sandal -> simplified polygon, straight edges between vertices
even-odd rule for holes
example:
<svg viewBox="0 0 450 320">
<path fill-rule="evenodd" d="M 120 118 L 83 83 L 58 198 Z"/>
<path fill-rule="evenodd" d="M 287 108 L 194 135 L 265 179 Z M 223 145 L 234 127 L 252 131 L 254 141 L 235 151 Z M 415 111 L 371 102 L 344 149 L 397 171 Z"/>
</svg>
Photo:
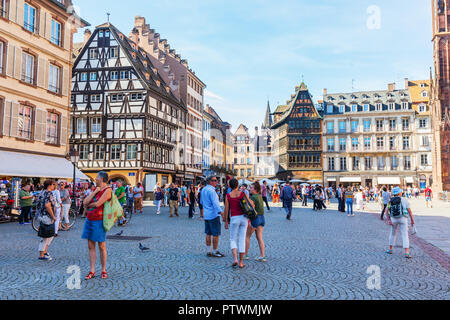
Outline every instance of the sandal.
<svg viewBox="0 0 450 320">
<path fill-rule="evenodd" d="M 411 253 L 405 253 L 405 258 L 410 259 L 413 257 L 409 254 Z"/>
<path fill-rule="evenodd" d="M 89 273 L 85 278 L 85 280 L 89 280 L 94 278 L 95 277 L 95 273 L 91 272 L 89 272 Z"/>
<path fill-rule="evenodd" d="M 108 275 L 107 272 L 102 272 L 102 277 L 101 275 L 102 279 L 108 279 Z"/>
<path fill-rule="evenodd" d="M 233 263 L 232 266 L 234 268 L 236 268 L 238 265 L 238 263 Z"/>
<path fill-rule="evenodd" d="M 390 249 L 384 252 L 387 254 L 391 254 L 392 255 L 393 254 L 393 250 L 390 250 Z"/>
<path fill-rule="evenodd" d="M 242 269 L 246 267 L 246 265 L 243 265 L 238 267 L 241 269 Z"/>
</svg>

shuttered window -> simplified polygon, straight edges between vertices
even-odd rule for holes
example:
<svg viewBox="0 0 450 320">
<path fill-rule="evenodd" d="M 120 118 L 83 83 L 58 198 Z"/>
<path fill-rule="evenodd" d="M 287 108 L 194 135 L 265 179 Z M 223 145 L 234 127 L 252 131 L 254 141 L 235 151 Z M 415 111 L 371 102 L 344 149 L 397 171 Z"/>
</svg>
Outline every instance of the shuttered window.
<svg viewBox="0 0 450 320">
<path fill-rule="evenodd" d="M 61 71 L 60 67 L 50 64 L 49 73 L 49 85 L 48 90 L 57 93 L 61 93 L 60 82 L 61 84 Z"/>
<path fill-rule="evenodd" d="M 20 105 L 19 109 L 18 126 L 18 137 L 28 140 L 32 140 L 32 121 L 33 109 L 32 107 Z"/>
<path fill-rule="evenodd" d="M 59 143 L 59 138 L 58 134 L 59 130 L 59 122 L 60 118 L 58 114 L 53 113 L 49 112 L 47 115 L 46 139 L 46 142 L 51 144 L 58 145 Z"/>
<path fill-rule="evenodd" d="M 24 52 L 22 55 L 22 71 L 21 80 L 25 82 L 30 84 L 34 84 L 35 82 L 35 57 L 32 55 Z"/>
</svg>

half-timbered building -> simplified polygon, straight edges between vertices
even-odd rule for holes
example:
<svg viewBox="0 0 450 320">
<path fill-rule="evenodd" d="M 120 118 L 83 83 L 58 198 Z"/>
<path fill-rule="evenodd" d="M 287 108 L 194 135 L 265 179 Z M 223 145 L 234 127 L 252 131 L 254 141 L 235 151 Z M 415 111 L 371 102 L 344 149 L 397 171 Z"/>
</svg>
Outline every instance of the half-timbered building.
<svg viewBox="0 0 450 320">
<path fill-rule="evenodd" d="M 323 180 L 322 161 L 322 145 L 321 141 L 322 123 L 322 116 L 317 109 L 305 84 L 303 82 L 300 86 L 296 87 L 296 92 L 291 97 L 286 106 L 280 106 L 275 113 L 275 122 L 272 127 L 272 131 L 274 136 L 274 151 L 276 164 L 278 168 L 277 173 L 277 177 L 283 180 L 290 178 L 313 182 L 319 182 Z"/>
<path fill-rule="evenodd" d="M 70 142 L 80 153 L 79 169 L 93 177 L 100 171 L 108 172 L 113 180 L 119 178 L 134 185 L 138 182 L 145 182 L 147 191 L 154 191 L 147 184 L 170 183 L 175 173 L 175 153 L 177 132 L 183 127 L 186 110 L 173 93 L 151 62 L 147 53 L 139 47 L 137 41 L 127 37 L 111 24 L 107 23 L 97 27 L 85 43 L 74 63 L 72 83 L 72 114 Z"/>
</svg>

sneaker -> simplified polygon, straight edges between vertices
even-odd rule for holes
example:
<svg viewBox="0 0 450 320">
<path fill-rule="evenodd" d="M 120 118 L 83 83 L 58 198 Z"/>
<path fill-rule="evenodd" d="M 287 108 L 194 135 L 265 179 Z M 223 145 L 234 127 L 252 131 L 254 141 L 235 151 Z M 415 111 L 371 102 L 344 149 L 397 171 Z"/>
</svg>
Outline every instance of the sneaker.
<svg viewBox="0 0 450 320">
<path fill-rule="evenodd" d="M 49 258 L 51 261 L 52 257 L 47 253 L 45 253 L 44 256 L 45 257 Z"/>
<path fill-rule="evenodd" d="M 24 222 L 25 225 L 30 225 L 32 223 L 30 222 Z"/>
<path fill-rule="evenodd" d="M 38 259 L 42 261 L 50 261 L 53 259 L 50 257 L 48 257 L 44 255 L 44 257 L 39 257 Z"/>
<path fill-rule="evenodd" d="M 244 258 L 244 260 L 249 260 L 249 256 L 247 255 L 245 255 Z"/>
<path fill-rule="evenodd" d="M 267 261 L 266 257 L 259 257 L 255 259 L 257 260 L 255 261 L 263 262 L 267 262 Z"/>
<path fill-rule="evenodd" d="M 216 253 L 212 253 L 213 258 L 214 257 L 216 257 L 221 258 L 226 256 L 218 251 L 214 252 Z"/>
<path fill-rule="evenodd" d="M 213 254 L 210 252 L 209 252 L 205 255 L 208 257 L 213 257 Z"/>
</svg>

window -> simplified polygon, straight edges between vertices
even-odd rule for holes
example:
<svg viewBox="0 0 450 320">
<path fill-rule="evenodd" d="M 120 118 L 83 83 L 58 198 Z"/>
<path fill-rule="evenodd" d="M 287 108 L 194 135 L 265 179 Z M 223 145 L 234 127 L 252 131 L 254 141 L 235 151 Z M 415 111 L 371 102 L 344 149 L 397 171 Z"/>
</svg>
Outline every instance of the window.
<svg viewBox="0 0 450 320">
<path fill-rule="evenodd" d="M 369 137 L 365 137 L 364 140 L 364 146 L 365 150 L 370 150 L 371 146 L 371 138 Z"/>
<path fill-rule="evenodd" d="M 402 119 L 402 130 L 405 131 L 409 130 L 409 119 Z"/>
<path fill-rule="evenodd" d="M 382 103 L 377 103 L 376 106 L 376 111 L 381 111 L 382 109 Z"/>
<path fill-rule="evenodd" d="M 244 174 L 245 170 L 244 169 L 240 169 L 240 176 L 243 177 L 244 177 Z"/>
<path fill-rule="evenodd" d="M 117 71 L 111 71 L 110 78 L 112 80 L 118 80 L 119 78 L 119 72 Z"/>
<path fill-rule="evenodd" d="M 90 48 L 89 51 L 89 59 L 98 59 L 98 57 L 99 53 L 98 48 Z"/>
<path fill-rule="evenodd" d="M 95 145 L 95 160 L 104 160 L 104 152 L 105 146 L 103 145 Z"/>
<path fill-rule="evenodd" d="M 54 113 L 49 112 L 47 115 L 47 119 L 46 142 L 52 144 L 56 145 L 60 142 L 58 141 L 59 123 L 59 115 Z"/>
<path fill-rule="evenodd" d="M 427 166 L 428 164 L 428 156 L 426 154 L 422 154 L 421 157 L 421 165 L 423 166 Z"/>
<path fill-rule="evenodd" d="M 247 169 L 247 177 L 253 176 L 252 175 L 252 169 Z"/>
<path fill-rule="evenodd" d="M 427 91 L 423 91 L 421 95 L 423 97 L 428 97 L 428 95 Z"/>
<path fill-rule="evenodd" d="M 118 57 L 118 47 L 111 47 L 110 50 L 110 58 L 114 58 Z"/>
<path fill-rule="evenodd" d="M 61 24 L 57 21 L 53 19 L 52 18 L 51 29 L 51 42 L 59 46 L 61 45 Z"/>
<path fill-rule="evenodd" d="M 341 151 L 345 151 L 346 149 L 346 138 L 340 138 L 339 141 L 339 150 Z"/>
<path fill-rule="evenodd" d="M 111 160 L 120 160 L 121 156 L 121 145 L 117 144 L 113 144 L 115 145 L 111 145 Z"/>
<path fill-rule="evenodd" d="M 129 79 L 129 71 L 121 71 L 120 74 L 120 79 Z"/>
<path fill-rule="evenodd" d="M 56 93 L 61 93 L 60 87 L 61 75 L 61 71 L 60 67 L 50 64 L 49 71 L 49 85 L 48 90 L 53 92 Z"/>
<path fill-rule="evenodd" d="M 34 84 L 35 80 L 35 57 L 32 55 L 24 52 L 22 55 L 22 81 L 23 81 L 30 84 Z"/>
<path fill-rule="evenodd" d="M 96 103 L 101 102 L 101 95 L 99 94 L 93 94 L 95 95 L 91 95 L 91 101 L 92 103 Z"/>
<path fill-rule="evenodd" d="M 353 166 L 353 170 L 359 170 L 360 158 L 358 157 L 353 157 L 352 160 Z"/>
<path fill-rule="evenodd" d="M 407 110 L 409 107 L 409 103 L 407 102 L 402 102 L 402 110 Z"/>
<path fill-rule="evenodd" d="M 358 138 L 352 138 L 352 149 L 353 151 L 357 151 L 359 148 L 359 143 Z"/>
<path fill-rule="evenodd" d="M 356 120 L 352 120 L 351 123 L 351 132 L 354 133 L 358 131 L 358 121 Z"/>
<path fill-rule="evenodd" d="M 339 121 L 339 133 L 345 133 L 346 131 L 346 122 L 344 121 Z"/>
<path fill-rule="evenodd" d="M 389 111 L 393 111 L 395 108 L 395 103 L 390 103 L 388 104 L 389 108 Z"/>
<path fill-rule="evenodd" d="M 31 140 L 32 138 L 32 124 L 33 112 L 33 108 L 29 106 L 25 106 L 21 105 L 19 108 L 18 127 L 18 135 L 19 137 L 27 140 Z"/>
<path fill-rule="evenodd" d="M 345 113 L 345 105 L 341 105 L 343 104 L 339 105 L 339 112 L 341 113 Z"/>
<path fill-rule="evenodd" d="M 6 64 L 6 45 L 4 42 L 0 41 L 0 75 L 4 75 L 5 74 Z"/>
<path fill-rule="evenodd" d="M 370 157 L 365 157 L 365 170 L 371 170 L 372 166 L 372 158 Z"/>
<path fill-rule="evenodd" d="M 411 170 L 411 160 L 410 156 L 404 156 L 404 170 Z"/>
<path fill-rule="evenodd" d="M 127 145 L 127 160 L 136 160 L 137 156 L 137 145 L 133 144 L 131 145 Z"/>
<path fill-rule="evenodd" d="M 371 128 L 371 120 L 364 120 L 364 132 L 370 132 Z"/>
<path fill-rule="evenodd" d="M 364 111 L 367 112 L 369 111 L 370 107 L 370 105 L 368 104 L 364 104 Z"/>
<path fill-rule="evenodd" d="M 428 111 L 427 110 L 426 105 L 424 104 L 420 104 L 419 107 L 419 111 L 420 113 Z"/>
<path fill-rule="evenodd" d="M 396 150 L 396 138 L 391 136 L 389 139 L 389 147 L 391 151 Z"/>
<path fill-rule="evenodd" d="M 142 93 L 132 93 L 130 96 L 130 100 L 133 101 L 138 101 L 143 99 L 143 97 Z"/>
<path fill-rule="evenodd" d="M 77 131 L 75 131 L 79 134 L 86 134 L 87 132 L 87 120 L 84 118 L 78 118 L 77 121 Z"/>
<path fill-rule="evenodd" d="M 88 160 L 89 152 L 89 145 L 79 145 L 79 152 L 80 160 Z"/>
<path fill-rule="evenodd" d="M 327 133 L 334 133 L 334 122 L 327 122 Z"/>
<path fill-rule="evenodd" d="M 427 128 L 427 120 L 425 119 L 420 119 L 419 122 L 419 128 Z"/>
<path fill-rule="evenodd" d="M 341 157 L 340 160 L 340 170 L 342 171 L 346 171 L 347 169 L 347 162 L 345 157 Z"/>
<path fill-rule="evenodd" d="M 90 78 L 89 76 L 90 81 L 96 81 L 97 79 L 97 73 L 95 72 L 90 72 Z"/>
<path fill-rule="evenodd" d="M 403 137 L 403 150 L 409 150 L 410 146 L 410 138 L 408 137 Z"/>
<path fill-rule="evenodd" d="M 329 171 L 335 171 L 335 158 L 328 158 L 328 167 Z"/>
<path fill-rule="evenodd" d="M 333 105 L 327 105 L 327 113 L 331 114 L 332 112 L 333 114 Z"/>
<path fill-rule="evenodd" d="M 87 81 L 88 77 L 86 72 L 82 72 L 84 73 L 81 73 L 80 77 L 80 81 Z"/>
<path fill-rule="evenodd" d="M 392 119 L 393 120 L 389 120 L 389 130 L 391 131 L 395 131 L 396 129 L 396 120 Z"/>
<path fill-rule="evenodd" d="M 7 18 L 8 18 L 9 0 L 0 0 L 0 17 Z"/>
<path fill-rule="evenodd" d="M 378 170 L 384 170 L 385 168 L 385 158 L 383 156 L 379 156 L 381 157 L 378 157 Z"/>
<path fill-rule="evenodd" d="M 358 105 L 356 104 L 352 104 L 352 112 L 357 112 L 358 110 Z"/>
<path fill-rule="evenodd" d="M 421 142 L 422 140 L 422 146 L 429 146 L 429 137 L 427 136 L 422 136 Z"/>
<path fill-rule="evenodd" d="M 91 127 L 91 134 L 97 134 L 101 133 L 101 118 L 92 118 Z"/>
<path fill-rule="evenodd" d="M 27 3 L 25 3 L 24 8 L 24 28 L 29 31 L 32 32 L 37 32 L 36 27 L 36 8 L 33 7 Z"/>
<path fill-rule="evenodd" d="M 384 148 L 384 137 L 377 137 L 377 149 L 379 150 L 383 150 Z"/>
<path fill-rule="evenodd" d="M 391 170 L 397 170 L 398 166 L 398 157 L 396 156 L 392 156 L 391 159 Z"/>
<path fill-rule="evenodd" d="M 88 102 L 89 100 L 89 95 L 84 95 L 83 98 L 83 102 Z"/>
<path fill-rule="evenodd" d="M 384 130 L 384 121 L 382 120 L 376 120 L 376 131 L 378 131 L 379 132 Z"/>
<path fill-rule="evenodd" d="M 3 115 L 4 114 L 5 102 L 3 98 L 1 96 L 0 99 L 0 115 Z M 0 116 L 0 137 L 2 136 L 3 128 L 4 125 L 3 122 L 2 116 Z"/>
<path fill-rule="evenodd" d="M 328 151 L 334 151 L 334 140 L 333 138 L 329 138 L 328 141 Z"/>
</svg>

